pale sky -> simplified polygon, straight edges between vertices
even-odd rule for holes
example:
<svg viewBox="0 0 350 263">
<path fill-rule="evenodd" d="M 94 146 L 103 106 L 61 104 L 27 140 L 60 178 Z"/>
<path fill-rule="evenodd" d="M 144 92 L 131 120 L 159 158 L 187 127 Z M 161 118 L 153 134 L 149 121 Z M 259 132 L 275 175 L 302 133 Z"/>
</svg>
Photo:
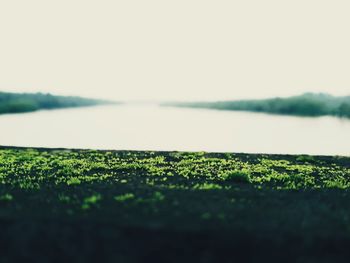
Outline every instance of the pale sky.
<svg viewBox="0 0 350 263">
<path fill-rule="evenodd" d="M 326 92 L 337 95 L 350 94 L 350 0 L 230 0 L 226 1 L 218 0 L 158 0 L 124 0 L 0 0 L 0 90 L 15 92 L 49 92 L 57 94 L 78 95 L 123 100 L 210 100 L 286 96 L 306 92 Z"/>
</svg>

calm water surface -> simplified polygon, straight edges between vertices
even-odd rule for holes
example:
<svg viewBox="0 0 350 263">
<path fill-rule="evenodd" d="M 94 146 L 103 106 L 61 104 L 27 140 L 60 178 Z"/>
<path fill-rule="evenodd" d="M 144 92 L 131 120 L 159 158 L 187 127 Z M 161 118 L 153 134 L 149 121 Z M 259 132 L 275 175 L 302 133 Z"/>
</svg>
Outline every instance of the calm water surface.
<svg viewBox="0 0 350 263">
<path fill-rule="evenodd" d="M 335 155 L 350 155 L 350 120 L 328 117 L 311 118 L 282 116 L 243 112 L 209 110 L 160 107 L 156 105 L 130 105 L 119 106 L 102 106 L 85 108 L 43 111 L 32 113 L 0 116 L 0 145 L 21 146 L 50 147 L 106 149 L 129 150 L 164 150 L 199 151 L 236 152 L 259 153 L 273 153 Z"/>
</svg>

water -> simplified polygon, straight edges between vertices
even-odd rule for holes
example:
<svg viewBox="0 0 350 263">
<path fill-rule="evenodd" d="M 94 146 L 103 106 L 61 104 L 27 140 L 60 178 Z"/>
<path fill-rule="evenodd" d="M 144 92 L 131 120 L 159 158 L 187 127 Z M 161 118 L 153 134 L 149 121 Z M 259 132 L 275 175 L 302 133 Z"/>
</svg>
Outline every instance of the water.
<svg viewBox="0 0 350 263">
<path fill-rule="evenodd" d="M 350 120 L 331 117 L 310 118 L 282 116 L 244 112 L 224 111 L 162 107 L 155 105 L 130 105 L 119 106 L 102 106 L 85 108 L 42 111 L 31 113 L 0 116 L 0 145 L 71 148 L 115 149 L 120 150 L 164 150 L 265 153 L 309 154 L 326 155 L 350 155 Z"/>
</svg>

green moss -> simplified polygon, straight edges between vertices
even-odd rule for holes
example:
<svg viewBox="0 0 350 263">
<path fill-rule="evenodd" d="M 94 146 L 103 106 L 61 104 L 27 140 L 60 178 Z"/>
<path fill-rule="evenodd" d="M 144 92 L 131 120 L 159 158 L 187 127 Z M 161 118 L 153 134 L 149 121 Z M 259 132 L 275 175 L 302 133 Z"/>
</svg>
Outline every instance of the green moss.
<svg viewBox="0 0 350 263">
<path fill-rule="evenodd" d="M 9 202 L 13 200 L 13 196 L 10 194 L 5 194 L 0 196 L 0 201 L 5 202 Z"/>
<path fill-rule="evenodd" d="M 75 177 L 71 178 L 66 181 L 67 185 L 79 185 L 81 182 L 81 180 Z"/>
<path fill-rule="evenodd" d="M 83 203 L 81 207 L 84 211 L 85 210 L 89 209 L 93 206 L 96 206 L 98 202 L 102 200 L 102 198 L 101 194 L 95 194 L 84 198 L 83 201 Z"/>
<path fill-rule="evenodd" d="M 192 189 L 197 190 L 209 190 L 222 189 L 222 186 L 218 185 L 220 184 L 209 183 L 205 183 L 199 184 L 200 183 L 196 184 L 195 184 Z"/>
<path fill-rule="evenodd" d="M 224 177 L 226 181 L 244 183 L 249 183 L 250 181 L 250 173 L 248 170 L 244 169 L 243 170 L 239 170 L 231 171 L 226 172 L 223 176 Z"/>
<path fill-rule="evenodd" d="M 136 198 L 134 197 L 136 196 L 132 193 L 127 193 L 122 195 L 116 196 L 115 195 L 114 200 L 116 200 L 118 202 L 122 202 Z"/>
<path fill-rule="evenodd" d="M 293 240 L 296 232 L 299 236 L 308 235 L 308 240 L 316 240 L 321 235 L 327 239 L 343 235 L 350 236 L 350 230 L 347 226 L 350 215 L 350 157 L 312 157 L 313 159 L 296 156 L 201 153 L 134 152 L 116 151 L 21 149 L 0 148 L 0 221 L 7 227 L 8 222 L 20 225 L 2 233 L 8 233 L 15 240 L 23 235 L 22 229 L 39 229 L 34 239 L 41 240 L 43 222 L 57 225 L 51 229 L 53 241 L 62 229 L 72 225 L 66 236 L 78 236 L 89 237 L 92 230 L 101 229 L 101 240 L 111 240 L 120 237 L 119 247 L 127 238 L 127 244 L 134 242 L 128 234 L 119 237 L 131 229 L 135 234 L 145 230 L 146 244 L 150 237 L 149 233 L 164 233 L 166 240 L 172 240 L 169 232 L 197 233 L 200 240 L 203 233 L 209 233 L 208 238 L 216 241 L 227 234 L 227 238 L 222 244 L 228 244 L 232 241 L 239 243 L 242 237 L 238 233 L 247 233 L 254 242 L 256 236 L 264 236 L 268 233 L 272 240 L 281 240 L 278 233 L 292 233 L 289 240 Z M 23 221 L 31 227 L 20 227 Z M 28 230 L 28 236 L 32 236 L 32 230 Z M 95 241 L 89 240 L 90 244 L 96 245 Z M 21 229 L 19 234 L 13 229 Z M 15 248 L 23 244 L 19 241 Z M 270 242 L 265 245 L 270 249 Z"/>
</svg>

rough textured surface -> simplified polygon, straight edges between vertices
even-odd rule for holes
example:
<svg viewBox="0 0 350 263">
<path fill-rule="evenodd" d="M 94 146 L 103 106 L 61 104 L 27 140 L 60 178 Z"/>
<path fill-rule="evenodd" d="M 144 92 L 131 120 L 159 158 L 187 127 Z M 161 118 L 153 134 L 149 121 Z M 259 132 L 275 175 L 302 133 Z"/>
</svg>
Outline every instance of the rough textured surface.
<svg viewBox="0 0 350 263">
<path fill-rule="evenodd" d="M 346 262 L 349 256 L 350 234 L 350 157 L 328 157 L 199 153 L 103 151 L 6 148 L 0 149 L 0 232 L 1 262 L 25 261 L 46 262 L 61 262 L 68 259 L 77 262 L 103 261 L 108 262 L 231 262 L 235 261 L 316 262 Z"/>
</svg>

